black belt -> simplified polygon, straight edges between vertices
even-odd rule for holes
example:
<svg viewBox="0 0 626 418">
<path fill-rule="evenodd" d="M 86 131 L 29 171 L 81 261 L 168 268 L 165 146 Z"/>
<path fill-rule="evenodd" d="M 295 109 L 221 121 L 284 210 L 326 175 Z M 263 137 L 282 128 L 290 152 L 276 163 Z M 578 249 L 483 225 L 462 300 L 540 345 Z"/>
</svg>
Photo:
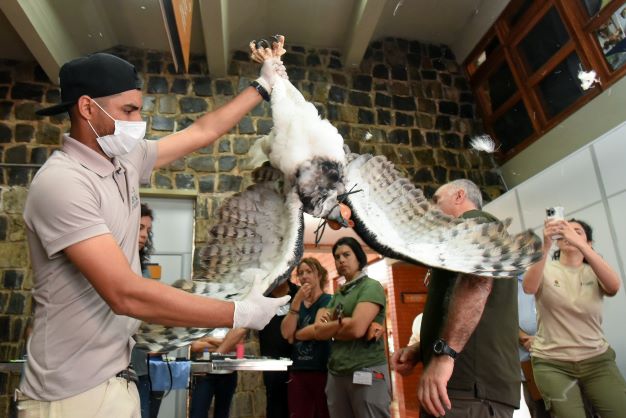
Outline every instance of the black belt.
<svg viewBox="0 0 626 418">
<path fill-rule="evenodd" d="M 114 376 L 122 378 L 130 382 L 134 382 L 137 383 L 138 381 L 138 377 L 136 373 L 133 369 L 129 368 L 128 368 L 121 371 Z"/>
</svg>

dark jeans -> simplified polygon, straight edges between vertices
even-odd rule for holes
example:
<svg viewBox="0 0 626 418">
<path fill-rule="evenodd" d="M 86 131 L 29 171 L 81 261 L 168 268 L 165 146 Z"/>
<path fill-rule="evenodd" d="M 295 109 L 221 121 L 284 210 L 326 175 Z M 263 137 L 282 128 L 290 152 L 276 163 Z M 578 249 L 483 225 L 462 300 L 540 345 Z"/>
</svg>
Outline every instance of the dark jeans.
<svg viewBox="0 0 626 418">
<path fill-rule="evenodd" d="M 288 388 L 287 383 L 289 379 L 288 372 L 276 371 L 270 371 L 266 372 L 263 372 L 263 378 L 266 389 L 266 418 L 289 418 L 288 403 Z"/>
<path fill-rule="evenodd" d="M 137 388 L 139 393 L 141 410 L 141 418 L 157 418 L 161 402 L 164 392 L 160 391 L 150 391 L 150 384 L 148 375 L 141 376 L 138 376 Z"/>
<path fill-rule="evenodd" d="M 190 418 L 207 418 L 208 414 L 213 398 L 215 396 L 214 414 L 214 418 L 228 418 L 230 412 L 231 402 L 237 386 L 237 372 L 226 374 L 214 374 L 198 375 L 194 376 L 191 395 Z"/>
</svg>

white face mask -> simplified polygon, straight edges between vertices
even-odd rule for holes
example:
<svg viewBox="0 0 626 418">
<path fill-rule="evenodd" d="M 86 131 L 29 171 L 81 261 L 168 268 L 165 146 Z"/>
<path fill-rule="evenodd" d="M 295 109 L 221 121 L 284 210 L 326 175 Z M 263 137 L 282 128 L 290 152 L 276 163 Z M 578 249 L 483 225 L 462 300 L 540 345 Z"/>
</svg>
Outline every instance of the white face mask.
<svg viewBox="0 0 626 418">
<path fill-rule="evenodd" d="M 112 117 L 96 102 L 92 100 L 106 115 L 114 121 L 115 125 L 115 130 L 113 135 L 99 136 L 89 121 L 88 124 L 97 136 L 97 141 L 105 154 L 111 158 L 127 154 L 137 145 L 140 140 L 144 139 L 146 131 L 146 121 L 127 121 L 117 120 Z"/>
</svg>

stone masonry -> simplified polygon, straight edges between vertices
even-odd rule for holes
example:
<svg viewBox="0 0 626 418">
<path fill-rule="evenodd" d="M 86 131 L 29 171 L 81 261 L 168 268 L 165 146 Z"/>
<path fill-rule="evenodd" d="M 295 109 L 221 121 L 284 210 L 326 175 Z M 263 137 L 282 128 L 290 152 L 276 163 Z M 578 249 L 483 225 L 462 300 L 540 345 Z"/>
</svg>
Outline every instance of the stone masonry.
<svg viewBox="0 0 626 418">
<path fill-rule="evenodd" d="M 470 178 L 481 187 L 488 201 L 503 193 L 503 187 L 490 157 L 467 149 L 470 137 L 483 131 L 468 83 L 448 47 L 390 38 L 371 43 L 359 69 L 343 68 L 340 52 L 290 45 L 284 59 L 291 80 L 318 109 L 321 115 L 335 125 L 353 152 L 385 155 L 429 196 L 444 182 L 463 177 Z M 69 127 L 69 116 L 37 117 L 34 110 L 60 101 L 59 87 L 51 84 L 37 63 L 3 61 L 0 66 L 0 360 L 20 358 L 24 351 L 24 332 L 30 316 L 32 279 L 22 212 L 29 184 L 37 169 L 60 144 L 62 135 Z M 259 66 L 250 62 L 245 51 L 234 52 L 227 77 L 215 78 L 208 74 L 205 56 L 192 56 L 188 75 L 175 73 L 169 53 L 117 47 L 109 51 L 134 63 L 144 80 L 143 116 L 148 123 L 148 139 L 156 139 L 184 128 L 204 113 L 225 103 L 257 77 Z M 196 192 L 196 248 L 201 248 L 206 239 L 213 212 L 223 199 L 249 185 L 251 168 L 247 152 L 255 139 L 269 132 L 272 126 L 271 110 L 264 102 L 242 119 L 238 125 L 212 145 L 153 173 L 150 187 L 165 190 L 185 190 Z M 232 417 L 264 417 L 264 393 L 259 373 L 241 377 Z M 19 379 L 18 375 L 0 373 L 0 416 L 6 416 L 11 394 Z"/>
</svg>

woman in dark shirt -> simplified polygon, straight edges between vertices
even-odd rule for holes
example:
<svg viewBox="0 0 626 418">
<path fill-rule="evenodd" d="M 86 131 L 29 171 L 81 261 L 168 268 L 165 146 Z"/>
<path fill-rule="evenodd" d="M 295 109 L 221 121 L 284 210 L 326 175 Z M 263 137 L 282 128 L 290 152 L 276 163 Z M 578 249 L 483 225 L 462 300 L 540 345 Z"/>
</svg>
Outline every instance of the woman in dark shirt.
<svg viewBox="0 0 626 418">
<path fill-rule="evenodd" d="M 327 270 L 314 258 L 303 258 L 296 271 L 302 286 L 293 299 L 290 310 L 283 320 L 281 326 L 281 330 L 283 337 L 293 344 L 292 361 L 293 359 L 288 386 L 288 404 L 291 418 L 328 418 L 329 414 L 325 392 L 327 377 L 327 364 L 330 351 L 330 341 L 296 340 L 294 336 L 296 331 L 314 323 L 318 310 L 327 305 L 332 297 L 323 291 L 328 279 Z"/>
</svg>

